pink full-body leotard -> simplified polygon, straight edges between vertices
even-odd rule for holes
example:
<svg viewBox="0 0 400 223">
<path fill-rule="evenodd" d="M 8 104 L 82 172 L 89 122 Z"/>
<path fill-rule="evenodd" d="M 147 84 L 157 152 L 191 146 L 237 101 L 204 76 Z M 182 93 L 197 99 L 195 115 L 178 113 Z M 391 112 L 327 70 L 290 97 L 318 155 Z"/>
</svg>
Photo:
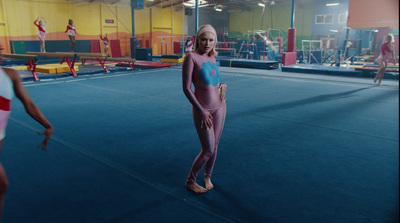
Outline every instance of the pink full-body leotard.
<svg viewBox="0 0 400 223">
<path fill-rule="evenodd" d="M 220 90 L 222 83 L 219 83 L 220 76 L 220 72 L 214 57 L 207 54 L 200 54 L 197 52 L 189 52 L 186 56 L 183 65 L 182 72 L 183 90 L 186 96 L 191 103 L 194 122 L 201 144 L 201 151 L 194 162 L 188 177 L 186 184 L 194 184 L 199 173 L 205 165 L 205 177 L 210 179 L 217 154 L 217 150 L 225 120 L 226 112 L 226 105 L 225 100 L 222 100 L 220 94 Z M 201 128 L 201 121 L 205 116 L 207 111 L 210 112 L 213 118 L 211 128 Z M 192 91 L 191 86 L 192 82 L 194 86 L 194 92 Z"/>
</svg>

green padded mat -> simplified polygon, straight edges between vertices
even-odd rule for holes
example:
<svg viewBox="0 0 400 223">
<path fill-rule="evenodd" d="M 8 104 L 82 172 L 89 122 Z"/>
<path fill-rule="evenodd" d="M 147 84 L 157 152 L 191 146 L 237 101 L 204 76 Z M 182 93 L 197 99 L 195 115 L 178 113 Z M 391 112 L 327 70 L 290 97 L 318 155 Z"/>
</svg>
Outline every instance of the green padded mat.
<svg viewBox="0 0 400 223">
<path fill-rule="evenodd" d="M 14 55 L 15 54 L 26 54 L 26 50 L 25 41 L 12 41 L 12 46 Z"/>
</svg>

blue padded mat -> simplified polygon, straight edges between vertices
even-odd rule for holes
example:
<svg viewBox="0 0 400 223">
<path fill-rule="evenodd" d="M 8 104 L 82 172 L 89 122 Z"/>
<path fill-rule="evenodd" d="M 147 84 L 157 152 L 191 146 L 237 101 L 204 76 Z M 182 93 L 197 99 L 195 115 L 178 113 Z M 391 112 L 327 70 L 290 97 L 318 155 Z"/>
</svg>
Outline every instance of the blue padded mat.
<svg viewBox="0 0 400 223">
<path fill-rule="evenodd" d="M 71 43 L 70 40 L 47 40 L 46 43 L 46 51 L 49 52 L 69 52 L 70 50 Z M 90 45 L 90 40 L 76 40 L 76 42 L 74 48 L 74 52 L 86 52 L 90 53 L 91 52 Z"/>
<path fill-rule="evenodd" d="M 354 70 L 356 69 L 352 67 L 348 67 L 328 66 L 312 64 L 297 64 L 295 65 L 282 66 L 282 71 L 286 72 L 309 73 L 324 73 L 329 74 L 329 73 L 341 75 L 339 74 L 352 74 L 359 75 L 360 73 L 361 72 Z"/>
<path fill-rule="evenodd" d="M 229 67 L 251 68 L 258 69 L 275 69 L 279 68 L 279 62 L 275 61 L 267 61 L 257 60 L 237 59 L 220 59 L 220 66 Z"/>
<path fill-rule="evenodd" d="M 172 54 L 174 55 L 161 55 L 161 58 L 174 59 L 178 59 L 182 58 L 182 55 L 176 55 Z"/>
<path fill-rule="evenodd" d="M 38 40 L 36 41 L 25 41 L 27 52 L 40 52 L 40 41 Z M 45 43 L 45 47 L 47 51 L 47 46 Z M 47 42 L 48 41 L 44 42 L 47 43 Z"/>
<path fill-rule="evenodd" d="M 33 100 L 54 126 L 54 132 L 48 152 L 41 151 L 34 146 L 43 138 L 37 134 L 43 128 L 29 117 L 18 100 L 13 100 L 11 117 L 2 151 L 2 162 L 8 174 L 10 185 L 5 201 L 4 222 L 186 222 L 250 222 L 299 223 L 322 222 L 333 223 L 398 222 L 399 218 L 399 87 L 384 86 L 379 87 L 361 82 L 349 82 L 256 75 L 249 70 L 246 74 L 233 71 L 221 71 L 221 82 L 227 83 L 227 117 L 218 150 L 218 155 L 213 174 L 215 188 L 203 195 L 197 195 L 185 190 L 184 183 L 189 170 L 200 149 L 200 144 L 193 125 L 191 105 L 182 93 L 181 69 L 167 69 L 114 73 L 24 84 Z M 204 185 L 201 172 L 197 183 Z"/>
</svg>

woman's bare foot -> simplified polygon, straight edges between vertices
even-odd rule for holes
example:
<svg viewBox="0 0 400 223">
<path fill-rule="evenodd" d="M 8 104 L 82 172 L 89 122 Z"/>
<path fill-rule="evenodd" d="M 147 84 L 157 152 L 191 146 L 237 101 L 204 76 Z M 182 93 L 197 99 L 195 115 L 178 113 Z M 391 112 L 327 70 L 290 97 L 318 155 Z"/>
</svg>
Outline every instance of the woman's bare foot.
<svg viewBox="0 0 400 223">
<path fill-rule="evenodd" d="M 207 191 L 207 189 L 203 187 L 202 187 L 196 183 L 194 184 L 187 184 L 185 185 L 187 189 L 194 192 L 195 193 L 206 193 Z"/>
<path fill-rule="evenodd" d="M 205 185 L 207 190 L 209 190 L 213 188 L 214 186 L 212 183 L 210 178 L 206 178 L 204 179 L 205 181 Z"/>
</svg>

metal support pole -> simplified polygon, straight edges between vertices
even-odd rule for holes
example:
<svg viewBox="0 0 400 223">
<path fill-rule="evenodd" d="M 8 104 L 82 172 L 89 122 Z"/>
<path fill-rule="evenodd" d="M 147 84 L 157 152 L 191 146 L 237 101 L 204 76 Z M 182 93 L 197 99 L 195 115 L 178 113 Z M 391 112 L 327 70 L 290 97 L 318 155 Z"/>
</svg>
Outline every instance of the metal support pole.
<svg viewBox="0 0 400 223">
<path fill-rule="evenodd" d="M 196 0 L 195 3 L 195 34 L 197 34 L 197 31 L 199 27 L 199 13 L 198 0 Z"/>
<path fill-rule="evenodd" d="M 132 29 L 132 35 L 130 39 L 131 59 L 132 58 L 136 58 L 137 38 L 136 40 L 135 33 L 135 23 L 134 12 L 136 0 L 131 0 L 131 11 Z"/>
<path fill-rule="evenodd" d="M 264 18 L 265 11 L 265 7 L 267 6 L 263 6 L 262 18 L 261 19 L 260 30 L 264 29 L 262 27 L 262 26 Z"/>
<path fill-rule="evenodd" d="M 295 0 L 292 0 L 292 4 L 291 15 L 291 28 L 294 28 L 295 12 Z"/>
</svg>

